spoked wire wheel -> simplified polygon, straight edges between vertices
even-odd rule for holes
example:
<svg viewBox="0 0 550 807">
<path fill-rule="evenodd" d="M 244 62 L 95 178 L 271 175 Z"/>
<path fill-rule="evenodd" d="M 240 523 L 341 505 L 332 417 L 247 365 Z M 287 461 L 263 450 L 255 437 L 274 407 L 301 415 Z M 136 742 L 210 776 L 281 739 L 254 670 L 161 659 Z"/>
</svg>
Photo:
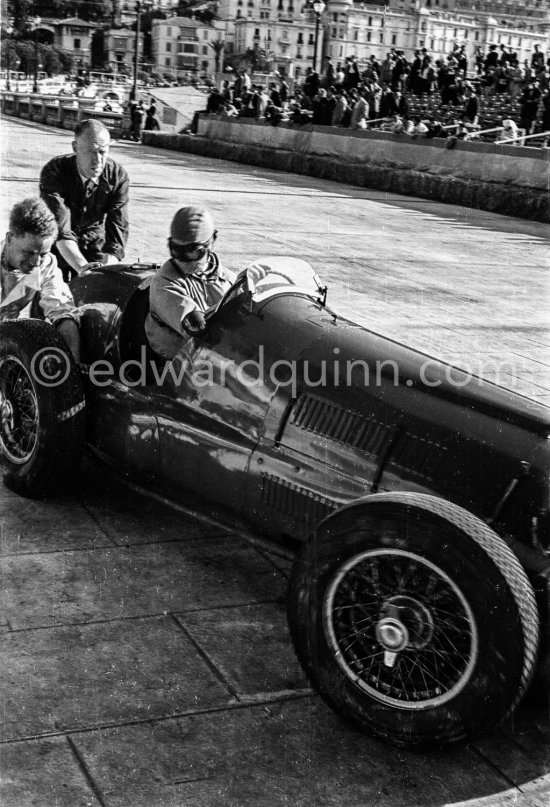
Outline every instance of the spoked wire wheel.
<svg viewBox="0 0 550 807">
<path fill-rule="evenodd" d="M 9 355 L 0 357 L 0 449 L 9 460 L 16 464 L 23 464 L 30 459 L 37 446 L 39 425 L 39 412 L 36 391 L 31 378 L 21 361 L 15 356 Z"/>
<path fill-rule="evenodd" d="M 323 613 L 323 620 L 329 643 L 341 668 L 354 684 L 380 702 L 403 709 L 419 709 L 437 706 L 453 699 L 466 685 L 472 674 L 478 654 L 479 636 L 473 612 L 461 590 L 441 568 L 412 552 L 380 549 L 368 551 L 352 558 L 339 569 L 326 592 Z"/>
<path fill-rule="evenodd" d="M 313 686 L 334 710 L 360 728 L 399 745 L 414 748 L 447 744 L 491 730 L 513 711 L 530 685 L 536 666 L 541 625 L 533 588 L 515 554 L 487 524 L 457 505 L 428 494 L 397 492 L 371 495 L 325 519 L 306 543 L 292 570 L 288 603 L 289 627 L 297 655 Z"/>
<path fill-rule="evenodd" d="M 5 484 L 20 495 L 36 497 L 65 488 L 74 480 L 83 453 L 86 421 L 85 401 L 80 375 L 66 343 L 53 326 L 42 320 L 28 319 L 8 321 L 0 324 L 0 456 Z"/>
</svg>

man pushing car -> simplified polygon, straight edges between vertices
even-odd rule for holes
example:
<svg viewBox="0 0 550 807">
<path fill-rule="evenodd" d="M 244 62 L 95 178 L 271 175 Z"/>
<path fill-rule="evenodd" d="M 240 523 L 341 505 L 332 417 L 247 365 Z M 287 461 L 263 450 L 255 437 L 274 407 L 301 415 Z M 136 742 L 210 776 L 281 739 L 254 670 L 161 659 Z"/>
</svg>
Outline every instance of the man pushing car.
<svg viewBox="0 0 550 807">
<path fill-rule="evenodd" d="M 55 218 L 45 202 L 37 198 L 28 198 L 15 205 L 10 212 L 9 229 L 1 247 L 0 268 L 0 322 L 30 316 L 31 305 L 36 298 L 44 318 L 50 322 L 64 339 L 75 359 L 79 361 L 80 352 L 79 315 L 70 290 L 64 281 L 55 257 L 51 252 L 58 230 Z"/>
</svg>

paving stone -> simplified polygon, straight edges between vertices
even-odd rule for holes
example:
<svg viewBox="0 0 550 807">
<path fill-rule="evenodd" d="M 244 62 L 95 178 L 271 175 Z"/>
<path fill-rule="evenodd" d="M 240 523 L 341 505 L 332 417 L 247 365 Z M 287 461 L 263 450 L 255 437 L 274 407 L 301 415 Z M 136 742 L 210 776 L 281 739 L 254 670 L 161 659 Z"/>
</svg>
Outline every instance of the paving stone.
<svg viewBox="0 0 550 807">
<path fill-rule="evenodd" d="M 293 690 L 309 687 L 308 682 L 299 665 L 288 633 L 285 609 L 270 603 L 233 608 L 229 608 L 176 615 L 178 619 L 233 687 L 240 697 L 259 698 L 263 693 Z"/>
<path fill-rule="evenodd" d="M 3 555 L 17 553 L 44 552 L 110 545 L 111 541 L 86 511 L 79 508 L 76 495 L 69 495 L 50 500 L 33 501 L 19 496 L 0 483 L 0 540 Z"/>
<path fill-rule="evenodd" d="M 155 807 L 176 805 L 246 807 L 311 806 L 316 805 L 356 807 L 402 805 L 409 807 L 450 804 L 475 796 L 480 797 L 507 789 L 509 785 L 488 762 L 468 747 L 421 755 L 396 750 L 352 730 L 316 699 L 305 699 L 188 717 L 175 720 L 73 735 L 73 740 L 92 775 L 104 794 L 107 807 L 124 807 L 139 804 Z"/>
<path fill-rule="evenodd" d="M 0 803 L 5 807 L 96 807 L 100 804 L 79 766 L 66 738 L 57 737 L 28 742 L 18 742 L 0 745 Z"/>
<path fill-rule="evenodd" d="M 233 536 L 201 541 L 163 543 L 39 555 L 24 555 L 0 558 L 0 569 L 3 577 L 0 621 L 6 621 L 15 629 L 128 617 L 227 605 L 245 604 L 285 598 L 287 584 L 285 578 L 268 559 Z"/>
<path fill-rule="evenodd" d="M 1 710 L 3 739 L 24 738 L 65 729 L 85 728 L 164 716 L 228 704 L 231 694 L 196 651 L 188 637 L 171 617 L 162 617 L 13 633 L 4 636 L 0 651 L 0 668 L 2 672 Z"/>
</svg>

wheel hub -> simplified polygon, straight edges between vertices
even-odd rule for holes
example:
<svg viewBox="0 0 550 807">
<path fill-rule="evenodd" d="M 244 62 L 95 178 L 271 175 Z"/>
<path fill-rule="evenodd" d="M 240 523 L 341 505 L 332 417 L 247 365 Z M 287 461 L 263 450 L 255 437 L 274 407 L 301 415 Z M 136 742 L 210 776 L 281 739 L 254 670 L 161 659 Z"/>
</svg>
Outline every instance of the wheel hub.
<svg viewBox="0 0 550 807">
<path fill-rule="evenodd" d="M 432 638 L 434 629 L 433 618 L 428 608 L 421 602 L 413 597 L 405 596 L 395 596 L 386 601 L 383 605 L 381 611 L 381 616 L 375 628 L 376 637 L 384 649 L 393 652 L 399 652 L 409 647 L 420 649 L 426 646 Z"/>
<path fill-rule="evenodd" d="M 402 651 L 409 644 L 409 635 L 406 626 L 397 620 L 391 617 L 380 619 L 375 629 L 376 637 L 385 650 L 396 653 Z"/>
<path fill-rule="evenodd" d="M 13 407 L 10 401 L 0 392 L 0 418 L 3 423 L 7 425 L 8 428 L 13 428 L 14 420 L 14 412 Z"/>
</svg>

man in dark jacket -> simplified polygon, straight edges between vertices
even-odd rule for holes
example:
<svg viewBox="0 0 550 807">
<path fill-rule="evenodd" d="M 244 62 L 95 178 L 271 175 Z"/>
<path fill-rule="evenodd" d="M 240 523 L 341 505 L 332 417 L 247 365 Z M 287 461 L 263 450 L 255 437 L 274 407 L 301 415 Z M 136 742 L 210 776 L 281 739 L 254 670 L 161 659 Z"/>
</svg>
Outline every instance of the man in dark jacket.
<svg viewBox="0 0 550 807">
<path fill-rule="evenodd" d="M 85 120 L 76 125 L 74 133 L 73 154 L 53 158 L 43 168 L 40 177 L 40 193 L 56 218 L 59 234 L 54 250 L 65 279 L 103 264 L 113 264 L 122 261 L 129 231 L 128 210 L 129 181 L 126 171 L 109 157 L 110 135 L 105 126 L 97 120 Z"/>
</svg>

